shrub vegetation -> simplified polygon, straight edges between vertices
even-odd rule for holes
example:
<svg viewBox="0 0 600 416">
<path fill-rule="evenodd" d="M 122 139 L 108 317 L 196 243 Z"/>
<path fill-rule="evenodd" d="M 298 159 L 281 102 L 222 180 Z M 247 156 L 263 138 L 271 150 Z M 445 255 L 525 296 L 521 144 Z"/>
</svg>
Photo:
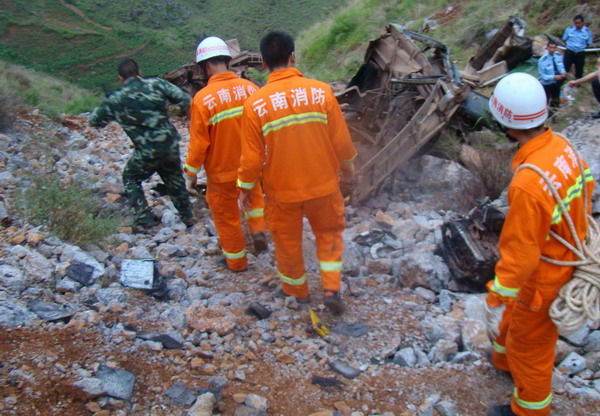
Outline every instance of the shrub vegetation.
<svg viewBox="0 0 600 416">
<path fill-rule="evenodd" d="M 55 119 L 62 114 L 77 114 L 90 111 L 101 102 L 101 96 L 70 83 L 30 69 L 0 61 L 0 112 L 3 108 L 10 115 L 15 104 L 22 104 L 38 108 L 44 115 Z"/>
<path fill-rule="evenodd" d="M 28 186 L 18 198 L 18 206 L 25 218 L 35 225 L 42 225 L 51 233 L 64 240 L 75 244 L 86 243 L 97 244 L 106 237 L 114 233 L 124 220 L 119 214 L 111 214 L 102 209 L 102 201 L 92 187 L 83 180 L 77 178 L 68 185 L 62 184 L 57 174 L 53 172 L 46 172 L 45 174 L 34 177 Z"/>
</svg>

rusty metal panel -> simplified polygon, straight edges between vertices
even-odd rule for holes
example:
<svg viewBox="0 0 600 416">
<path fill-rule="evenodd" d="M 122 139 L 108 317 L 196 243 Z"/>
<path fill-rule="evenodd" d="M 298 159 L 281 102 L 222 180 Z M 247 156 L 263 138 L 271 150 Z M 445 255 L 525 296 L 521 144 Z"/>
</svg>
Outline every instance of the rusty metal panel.
<svg viewBox="0 0 600 416">
<path fill-rule="evenodd" d="M 459 105 L 455 104 L 443 112 L 440 108 L 444 95 L 441 87 L 442 81 L 437 82 L 432 92 L 406 126 L 373 157 L 362 166 L 356 176 L 351 195 L 351 201 L 358 202 L 368 198 L 380 185 L 382 181 L 417 152 L 435 135 L 445 126 L 453 113 L 457 110 Z"/>
</svg>

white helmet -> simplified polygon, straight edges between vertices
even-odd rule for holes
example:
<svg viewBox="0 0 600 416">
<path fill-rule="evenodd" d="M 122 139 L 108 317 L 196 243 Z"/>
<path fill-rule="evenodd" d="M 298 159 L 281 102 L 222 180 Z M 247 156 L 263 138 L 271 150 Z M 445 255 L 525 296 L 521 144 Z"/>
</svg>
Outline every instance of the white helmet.
<svg viewBox="0 0 600 416">
<path fill-rule="evenodd" d="M 196 52 L 196 63 L 218 56 L 222 56 L 231 57 L 231 54 L 227 45 L 223 40 L 217 37 L 208 37 L 199 43 Z"/>
<path fill-rule="evenodd" d="M 543 87 L 539 81 L 532 75 L 525 73 L 514 73 L 506 76 L 497 84 L 489 101 L 489 109 L 493 117 L 502 125 L 506 127 L 518 130 L 524 130 L 540 126 L 544 123 L 548 116 L 546 95 Z"/>
</svg>

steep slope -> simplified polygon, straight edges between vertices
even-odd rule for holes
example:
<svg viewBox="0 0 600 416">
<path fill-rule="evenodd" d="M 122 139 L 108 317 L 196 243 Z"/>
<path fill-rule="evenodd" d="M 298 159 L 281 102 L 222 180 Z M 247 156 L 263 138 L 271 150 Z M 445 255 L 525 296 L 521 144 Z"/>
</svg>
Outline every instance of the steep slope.
<svg viewBox="0 0 600 416">
<path fill-rule="evenodd" d="M 1 0 L 0 5 L 0 59 L 15 63 L 72 80 L 85 87 L 116 86 L 114 73 L 115 61 L 126 55 L 138 59 L 146 75 L 161 75 L 179 65 L 191 61 L 196 44 L 203 36 L 214 35 L 229 38 L 238 37 L 242 48 L 257 49 L 260 37 L 268 30 L 279 29 L 295 34 L 309 25 L 321 20 L 346 0 L 324 2 L 305 0 L 297 2 L 291 8 L 288 2 L 277 0 L 261 0 L 250 2 L 240 2 L 233 0 L 208 0 L 199 2 L 190 0 L 171 0 L 155 2 L 102 0 L 98 1 L 84 0 L 75 1 L 53 0 L 15 1 Z"/>
</svg>

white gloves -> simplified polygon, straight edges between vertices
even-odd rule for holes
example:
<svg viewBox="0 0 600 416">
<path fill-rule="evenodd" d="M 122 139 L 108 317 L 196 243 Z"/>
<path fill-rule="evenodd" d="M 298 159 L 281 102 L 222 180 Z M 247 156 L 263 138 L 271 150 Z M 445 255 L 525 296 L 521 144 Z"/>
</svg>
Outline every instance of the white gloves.
<svg viewBox="0 0 600 416">
<path fill-rule="evenodd" d="M 195 175 L 193 176 L 188 175 L 184 172 L 185 186 L 189 194 L 193 196 L 199 196 L 199 194 L 196 188 L 197 182 L 197 178 Z"/>
<path fill-rule="evenodd" d="M 491 342 L 494 342 L 496 338 L 499 334 L 499 327 L 504 311 L 506 307 L 504 304 L 500 306 L 496 307 L 491 307 L 487 302 L 484 302 L 485 318 L 487 333 L 489 338 Z"/>
</svg>

